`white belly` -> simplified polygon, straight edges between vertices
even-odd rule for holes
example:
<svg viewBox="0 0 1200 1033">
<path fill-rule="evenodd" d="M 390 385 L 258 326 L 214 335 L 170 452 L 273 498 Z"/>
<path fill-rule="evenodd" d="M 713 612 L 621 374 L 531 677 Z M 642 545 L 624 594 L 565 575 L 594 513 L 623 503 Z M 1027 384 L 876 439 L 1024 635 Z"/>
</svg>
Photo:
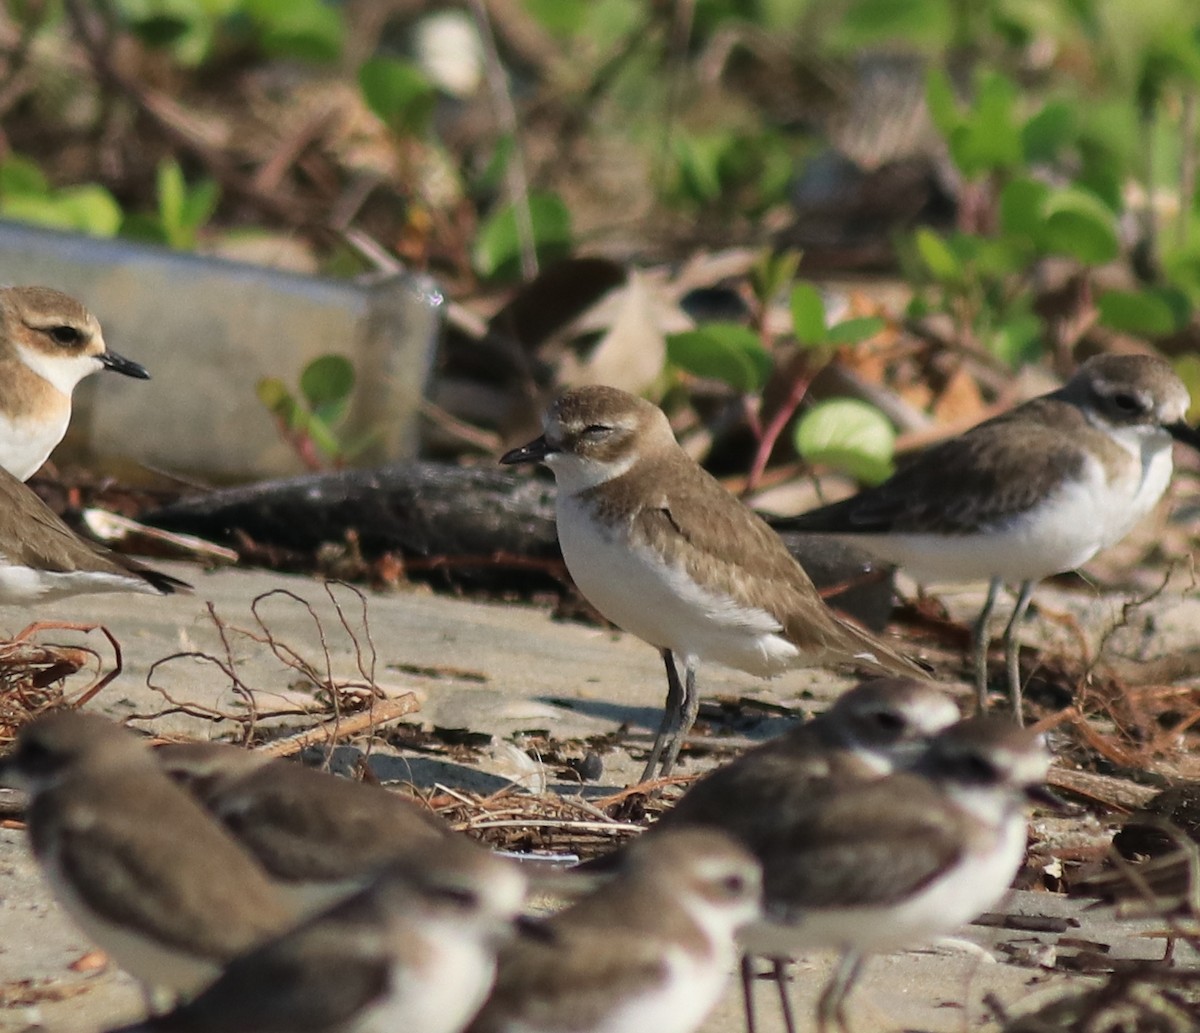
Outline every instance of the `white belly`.
<svg viewBox="0 0 1200 1033">
<path fill-rule="evenodd" d="M 359 1033 L 398 1033 L 404 1031 L 427 1033 L 458 1033 L 477 1012 L 485 1000 L 495 978 L 495 955 L 485 948 L 479 938 L 463 933 L 451 934 L 435 933 L 425 938 L 422 964 L 400 963 L 394 967 L 388 995 L 363 1013 L 353 1028 Z"/>
<path fill-rule="evenodd" d="M 995 905 L 1007 891 L 1018 870 L 1025 851 L 1027 826 L 1023 816 L 1016 816 L 1005 823 L 1002 835 L 992 842 L 995 849 L 971 856 L 909 899 L 886 908 L 878 907 L 813 909 L 787 924 L 767 919 L 746 927 L 738 937 L 745 950 L 766 955 L 785 955 L 809 949 L 828 948 L 886 951 L 917 946 L 955 931 Z"/>
<path fill-rule="evenodd" d="M 103 572 L 80 571 L 63 573 L 40 571 L 27 567 L 7 564 L 0 555 L 0 605 L 20 605 L 43 602 L 84 594 L 124 591 L 131 591 L 156 594 L 154 587 L 140 578 Z"/>
<path fill-rule="evenodd" d="M 59 418 L 48 420 L 27 420 L 13 421 L 0 413 L 0 465 L 21 481 L 25 481 L 37 471 L 65 434 L 70 416 L 69 405 Z"/>
<path fill-rule="evenodd" d="M 648 988 L 639 995 L 613 993 L 611 1007 L 599 1021 L 586 1027 L 582 1026 L 578 1016 L 567 1012 L 556 1022 L 532 1023 L 515 1016 L 500 1027 L 503 1033 L 690 1033 L 697 1028 L 723 995 L 734 960 L 732 952 L 719 951 L 714 958 L 702 962 L 679 949 L 667 953 L 668 976 L 662 985 Z"/>
<path fill-rule="evenodd" d="M 1002 527 L 978 534 L 949 535 L 925 534 L 849 535 L 845 537 L 894 563 L 921 582 L 974 581 L 998 577 L 1007 582 L 1036 580 L 1080 567 L 1102 549 L 1120 540 L 1154 507 L 1168 484 L 1172 469 L 1170 445 L 1165 448 L 1147 448 L 1144 465 L 1139 462 L 1136 475 L 1108 482 L 1100 463 L 1090 464 L 1083 478 L 1068 484 L 1049 500 Z"/>
<path fill-rule="evenodd" d="M 559 492 L 557 522 L 559 541 L 566 564 L 581 593 L 607 619 L 659 649 L 669 649 L 681 657 L 708 660 L 765 677 L 798 665 L 820 663 L 820 656 L 801 657 L 795 646 L 782 636 L 780 623 L 766 611 L 743 606 L 729 596 L 707 590 L 692 580 L 681 568 L 668 566 L 649 547 L 630 545 L 622 527 L 612 534 L 604 533 L 572 496 Z"/>
</svg>

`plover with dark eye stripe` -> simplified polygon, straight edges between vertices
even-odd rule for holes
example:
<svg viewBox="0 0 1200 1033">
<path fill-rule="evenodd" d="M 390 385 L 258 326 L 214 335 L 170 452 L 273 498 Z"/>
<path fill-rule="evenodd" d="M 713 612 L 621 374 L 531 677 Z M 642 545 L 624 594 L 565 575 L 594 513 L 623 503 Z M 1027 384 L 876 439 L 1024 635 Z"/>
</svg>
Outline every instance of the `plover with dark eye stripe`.
<svg viewBox="0 0 1200 1033">
<path fill-rule="evenodd" d="M 189 584 L 84 539 L 75 533 L 26 485 L 0 467 L 0 606 L 45 602 L 78 595 L 119 591 L 164 594 L 190 590 Z"/>
<path fill-rule="evenodd" d="M 467 861 L 449 864 L 435 850 L 385 866 L 365 889 L 276 938 L 235 959 L 205 992 L 171 1012 L 122 1029 L 119 1033 L 419 1033 L 459 1033 L 485 1000 L 495 978 L 497 950 L 515 933 L 514 923 L 523 902 L 525 881 L 516 866 L 482 849 Z"/>
<path fill-rule="evenodd" d="M 149 379 L 144 367 L 107 349 L 98 321 L 80 302 L 56 289 L 34 286 L 0 287 L 0 465 L 23 482 L 36 472 L 65 434 L 70 419 L 73 390 L 81 379 L 103 368 L 139 379 Z"/>
<path fill-rule="evenodd" d="M 616 388 L 593 386 L 569 390 L 548 409 L 541 437 L 502 456 L 503 464 L 545 462 L 557 478 L 556 524 L 560 546 L 569 572 L 583 595 L 605 618 L 660 650 L 668 675 L 668 693 L 664 717 L 642 778 L 669 774 L 700 707 L 694 675 L 700 661 L 709 661 L 765 677 L 803 666 L 852 666 L 879 673 L 921 675 L 921 670 L 875 637 L 834 614 L 823 601 L 808 576 L 771 527 L 728 492 L 678 445 L 661 408 Z"/>
<path fill-rule="evenodd" d="M 618 876 L 575 904 L 543 922 L 536 936 L 521 936 L 502 949 L 495 988 L 467 1033 L 692 1033 L 723 994 L 735 957 L 734 932 L 759 914 L 760 874 L 754 859 L 721 832 L 687 828 L 633 844 L 623 856 Z"/>
<path fill-rule="evenodd" d="M 1188 389 L 1165 360 L 1147 355 L 1103 355 L 1085 361 L 1064 387 L 1021 405 L 919 455 L 883 483 L 845 500 L 774 524 L 781 530 L 817 532 L 845 536 L 925 582 L 989 581 L 987 600 L 973 630 L 973 661 L 981 708 L 987 700 L 987 624 L 1002 583 L 1020 584 L 1016 604 L 1004 634 L 1007 672 L 1014 710 L 1020 721 L 1021 703 L 1017 633 L 1038 580 L 1076 568 L 1126 535 L 1160 500 L 1172 475 L 1172 444 L 1178 440 L 1200 450 L 1200 432 L 1183 422 L 1190 403 Z"/>
<path fill-rule="evenodd" d="M 807 805 L 796 800 L 790 811 L 758 825 L 752 850 L 764 869 L 764 919 L 745 928 L 739 937 L 745 949 L 776 958 L 818 948 L 840 948 L 843 956 L 818 1004 L 819 1029 L 846 1028 L 845 1000 L 869 953 L 919 946 L 954 931 L 997 903 L 1008 889 L 1025 855 L 1028 799 L 1058 803 L 1044 786 L 1050 758 L 1040 738 L 1004 718 L 983 716 L 956 723 L 935 736 L 910 769 L 870 780 L 843 783 L 833 792 L 815 793 Z"/>
<path fill-rule="evenodd" d="M 843 693 L 829 710 L 748 751 L 698 780 L 641 838 L 648 840 L 681 827 L 710 827 L 725 832 L 755 854 L 770 854 L 793 815 L 806 813 L 820 799 L 911 765 L 926 749 L 931 737 L 960 719 L 958 707 L 937 684 L 905 677 L 868 680 Z M 771 958 L 787 1031 L 796 1029 L 785 979 L 788 956 Z M 752 962 L 749 954 L 742 958 L 743 993 L 748 1030 L 755 1029 Z M 594 871 L 610 864 L 611 854 L 589 865 Z"/>
<path fill-rule="evenodd" d="M 13 752 L 0 763 L 0 784 L 29 792 L 28 825 L 34 853 L 58 900 L 77 925 L 121 967 L 148 987 L 188 997 L 213 980 L 230 960 L 291 925 L 293 917 L 259 865 L 180 787 L 163 774 L 140 736 L 97 715 L 64 709 L 38 717 L 21 729 Z"/>
<path fill-rule="evenodd" d="M 474 855 L 487 853 L 487 848 L 451 828 L 421 804 L 385 788 L 330 774 L 254 750 L 215 743 L 182 743 L 162 745 L 153 752 L 161 768 L 192 793 L 261 864 L 289 905 L 300 914 L 311 914 L 364 887 L 384 864 L 435 852 L 444 864 L 470 864 Z"/>
</svg>

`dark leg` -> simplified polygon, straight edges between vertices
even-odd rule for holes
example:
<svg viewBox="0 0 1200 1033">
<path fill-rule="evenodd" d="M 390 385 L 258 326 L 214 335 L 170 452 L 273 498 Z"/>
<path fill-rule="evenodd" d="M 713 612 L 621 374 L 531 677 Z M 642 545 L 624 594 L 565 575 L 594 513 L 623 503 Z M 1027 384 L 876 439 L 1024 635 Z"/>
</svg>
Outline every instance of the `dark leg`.
<svg viewBox="0 0 1200 1033">
<path fill-rule="evenodd" d="M 744 952 L 740 959 L 740 972 L 742 987 L 746 1033 L 756 1033 L 756 1022 L 754 1002 L 754 984 L 755 976 L 752 956 Z"/>
<path fill-rule="evenodd" d="M 796 1033 L 796 1029 L 787 976 L 787 967 L 790 959 L 783 956 L 772 958 L 773 966 L 773 976 L 777 985 L 781 1009 L 786 1033 Z"/>
<path fill-rule="evenodd" d="M 1015 719 L 1018 725 L 1023 725 L 1022 700 L 1022 689 L 1019 665 L 1019 644 L 1017 637 L 1020 625 L 1025 616 L 1029 606 L 1036 582 L 1029 580 L 1021 584 L 1014 610 L 1004 633 L 1004 647 L 1009 687 Z"/>
<path fill-rule="evenodd" d="M 662 720 L 640 780 L 644 782 L 657 777 L 660 758 L 672 728 L 677 728 L 681 717 L 684 698 L 684 691 L 680 682 L 673 654 L 670 650 L 664 649 L 661 653 L 667 673 L 668 689 Z"/>
<path fill-rule="evenodd" d="M 845 1001 L 861 971 L 864 960 L 860 952 L 848 951 L 839 959 L 829 983 L 818 1000 L 817 1016 L 819 1033 L 829 1033 L 834 1024 L 841 1033 L 850 1033 L 845 1010 Z"/>
<path fill-rule="evenodd" d="M 993 577 L 990 581 L 986 600 L 972 629 L 972 651 L 978 702 L 978 713 L 984 713 L 987 709 L 987 693 L 988 685 L 987 666 L 988 644 L 988 622 L 993 610 L 1002 583 L 1000 577 Z"/>
<path fill-rule="evenodd" d="M 660 773 L 660 777 L 666 777 L 671 773 L 682 747 L 698 716 L 700 701 L 695 684 L 695 661 L 689 658 L 686 668 L 682 699 L 679 710 L 680 718 L 674 738 L 667 746 Z"/>
</svg>

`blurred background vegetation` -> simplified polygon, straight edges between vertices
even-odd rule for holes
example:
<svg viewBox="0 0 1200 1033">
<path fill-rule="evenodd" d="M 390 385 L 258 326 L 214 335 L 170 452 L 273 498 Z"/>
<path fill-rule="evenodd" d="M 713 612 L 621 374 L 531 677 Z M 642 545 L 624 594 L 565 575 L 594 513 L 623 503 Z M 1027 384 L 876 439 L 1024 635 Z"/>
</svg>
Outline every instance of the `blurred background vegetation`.
<svg viewBox="0 0 1200 1033">
<path fill-rule="evenodd" d="M 1191 0 L 515 0 L 92 0 L 7 0 L 0 23 L 0 216 L 103 236 L 121 236 L 339 277 L 408 269 L 433 273 L 455 304 L 430 403 L 432 452 L 490 451 L 500 446 L 558 383 L 604 379 L 663 401 L 714 468 L 743 475 L 748 488 L 797 458 L 872 482 L 888 474 L 894 452 L 958 430 L 1012 399 L 1013 372 L 1034 363 L 1063 374 L 1095 350 L 1154 347 L 1170 357 L 1199 399 L 1200 226 L 1197 202 L 1197 100 L 1200 89 L 1200 7 Z M 295 398 L 275 380 L 258 394 L 312 465 L 353 456 L 332 430 L 354 375 L 334 361 L 307 375 Z"/>
</svg>

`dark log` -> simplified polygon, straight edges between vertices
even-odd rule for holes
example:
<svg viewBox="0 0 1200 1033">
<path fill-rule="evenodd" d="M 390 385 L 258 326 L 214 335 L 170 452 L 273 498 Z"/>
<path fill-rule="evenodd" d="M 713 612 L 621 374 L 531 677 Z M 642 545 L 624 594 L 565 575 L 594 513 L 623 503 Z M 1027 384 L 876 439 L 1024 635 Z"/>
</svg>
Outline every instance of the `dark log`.
<svg viewBox="0 0 1200 1033">
<path fill-rule="evenodd" d="M 352 531 L 366 559 L 393 552 L 409 558 L 477 559 L 479 564 L 447 563 L 446 570 L 456 582 L 529 589 L 556 583 L 544 574 L 515 570 L 512 559 L 560 560 L 554 523 L 555 484 L 549 477 L 516 475 L 504 470 L 413 461 L 369 470 L 349 470 L 263 482 L 190 497 L 141 516 L 145 523 L 238 547 L 248 539 L 258 546 L 312 555 L 323 543 L 343 543 Z M 788 534 L 784 540 L 820 587 L 835 586 L 840 590 L 828 596 L 830 603 L 873 629 L 883 627 L 892 608 L 892 571 L 855 548 L 822 536 Z"/>
</svg>

